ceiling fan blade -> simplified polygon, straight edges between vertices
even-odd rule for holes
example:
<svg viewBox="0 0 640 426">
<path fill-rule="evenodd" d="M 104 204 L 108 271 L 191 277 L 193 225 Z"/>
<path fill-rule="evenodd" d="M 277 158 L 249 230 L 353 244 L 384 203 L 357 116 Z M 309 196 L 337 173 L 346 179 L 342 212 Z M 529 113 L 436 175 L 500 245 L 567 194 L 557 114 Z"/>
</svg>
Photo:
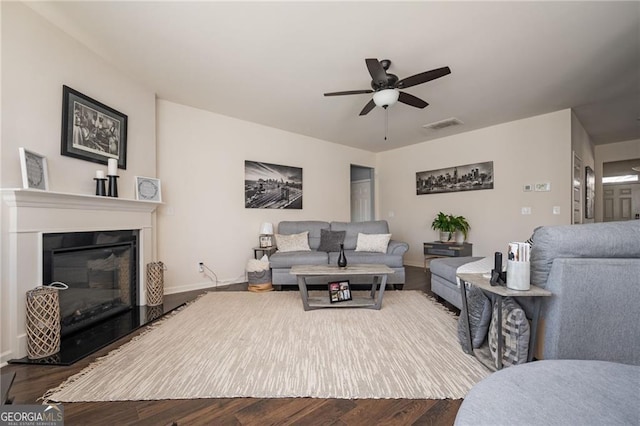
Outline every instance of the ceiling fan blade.
<svg viewBox="0 0 640 426">
<path fill-rule="evenodd" d="M 429 105 L 427 102 L 413 95 L 404 92 L 400 92 L 399 95 L 398 101 L 414 107 L 422 109 Z"/>
<path fill-rule="evenodd" d="M 397 88 L 407 88 L 433 80 L 442 77 L 451 73 L 449 66 L 440 68 L 428 71 L 405 78 L 399 81 L 396 85 Z"/>
<path fill-rule="evenodd" d="M 372 98 L 365 106 L 359 115 L 362 116 L 368 114 L 376 105 Z"/>
<path fill-rule="evenodd" d="M 373 90 L 367 89 L 369 90 L 361 90 L 347 91 L 335 92 L 325 93 L 324 96 L 334 96 L 347 95 L 364 94 L 373 93 Z"/>
<path fill-rule="evenodd" d="M 382 86 L 386 84 L 388 80 L 386 72 L 379 61 L 373 57 L 369 59 L 365 59 L 366 65 L 371 76 L 376 86 Z"/>
</svg>

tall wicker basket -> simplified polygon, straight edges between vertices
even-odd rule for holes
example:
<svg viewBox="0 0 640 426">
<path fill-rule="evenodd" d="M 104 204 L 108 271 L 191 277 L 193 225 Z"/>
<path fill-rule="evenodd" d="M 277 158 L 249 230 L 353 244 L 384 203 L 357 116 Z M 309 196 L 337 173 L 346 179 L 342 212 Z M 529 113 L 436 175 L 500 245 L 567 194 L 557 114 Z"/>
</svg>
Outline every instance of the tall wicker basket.
<svg viewBox="0 0 640 426">
<path fill-rule="evenodd" d="M 152 262 L 147 264 L 146 286 L 147 292 L 147 306 L 155 306 L 163 304 L 164 288 L 164 266 L 163 262 Z"/>
<path fill-rule="evenodd" d="M 27 336 L 27 355 L 29 359 L 38 359 L 47 357 L 60 352 L 60 332 L 61 328 L 60 319 L 60 313 L 58 289 L 51 287 L 38 287 L 26 292 L 26 318 L 27 322 L 26 326 Z"/>
</svg>

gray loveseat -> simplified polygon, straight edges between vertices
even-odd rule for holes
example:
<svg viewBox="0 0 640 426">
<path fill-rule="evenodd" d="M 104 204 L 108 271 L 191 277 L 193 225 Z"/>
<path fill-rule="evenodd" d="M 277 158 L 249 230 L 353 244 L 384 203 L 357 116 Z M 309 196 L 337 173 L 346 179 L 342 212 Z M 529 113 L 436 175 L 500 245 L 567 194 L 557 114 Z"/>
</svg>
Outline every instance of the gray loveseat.
<svg viewBox="0 0 640 426">
<path fill-rule="evenodd" d="M 290 268 L 295 265 L 310 265 L 329 264 L 336 265 L 339 252 L 330 252 L 318 251 L 320 244 L 321 230 L 345 231 L 344 248 L 348 264 L 384 264 L 394 270 L 394 274 L 389 275 L 387 283 L 393 284 L 395 289 L 401 289 L 405 281 L 405 271 L 403 263 L 403 257 L 409 247 L 407 243 L 391 239 L 388 245 L 386 253 L 376 252 L 355 252 L 358 233 L 369 234 L 390 234 L 387 221 L 381 221 L 355 222 L 294 221 L 283 221 L 278 224 L 277 233 L 285 235 L 297 234 L 308 231 L 309 246 L 312 251 L 276 252 L 270 258 L 270 265 L 272 269 L 272 282 L 274 286 L 291 285 L 297 285 L 296 276 L 290 274 Z M 344 277 L 354 284 L 370 284 L 365 277 Z M 318 284 L 327 282 L 319 279 Z M 310 278 L 311 283 L 315 282 Z"/>
</svg>

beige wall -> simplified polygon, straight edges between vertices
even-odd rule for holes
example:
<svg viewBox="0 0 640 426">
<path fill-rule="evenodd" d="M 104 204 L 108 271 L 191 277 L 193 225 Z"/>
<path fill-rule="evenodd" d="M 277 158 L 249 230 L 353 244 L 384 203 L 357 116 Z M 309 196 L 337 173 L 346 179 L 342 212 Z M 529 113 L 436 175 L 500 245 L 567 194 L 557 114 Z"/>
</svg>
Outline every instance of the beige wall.
<svg viewBox="0 0 640 426">
<path fill-rule="evenodd" d="M 377 167 L 375 154 L 232 118 L 158 99 L 157 107 L 158 139 L 158 170 L 161 177 L 164 206 L 158 211 L 158 259 L 166 263 L 165 282 L 166 292 L 170 293 L 211 286 L 211 281 L 197 270 L 198 261 L 202 261 L 215 272 L 220 283 L 240 282 L 245 280 L 246 261 L 253 257 L 252 247 L 258 246 L 258 233 L 261 222 L 271 222 L 275 225 L 282 220 L 350 221 L 350 164 Z M 265 162 L 303 168 L 303 210 L 245 209 L 244 204 L 244 160 Z"/>
<path fill-rule="evenodd" d="M 25 147 L 47 157 L 51 191 L 85 194 L 95 194 L 95 173 L 98 168 L 106 171 L 107 166 L 60 155 L 62 86 L 66 85 L 127 115 L 128 124 L 127 170 L 119 170 L 119 192 L 121 197 L 134 198 L 134 175 L 155 177 L 155 95 L 153 91 L 129 78 L 79 42 L 48 22 L 22 3 L 14 2 L 2 2 L 2 93 L 1 187 L 22 187 L 18 147 Z"/>
<path fill-rule="evenodd" d="M 106 170 L 106 166 L 60 155 L 62 88 L 65 84 L 120 111 L 129 116 L 127 170 L 120 170 L 119 196 L 126 198 L 134 198 L 134 175 L 155 176 L 156 169 L 155 128 L 155 93 L 143 85 L 133 81 L 80 43 L 49 23 L 21 2 L 1 2 L 1 89 L 0 188 L 18 188 L 22 186 L 18 147 L 24 147 L 48 157 L 50 191 L 89 195 L 95 193 L 95 170 L 100 169 Z M 8 265 L 10 254 L 17 250 L 8 235 L 11 222 L 6 209 L 2 208 L 1 268 L 0 303 L 0 356 L 2 361 L 13 354 L 9 348 L 16 345 L 9 339 L 16 333 L 11 327 L 24 318 L 11 317 L 15 307 L 7 305 L 19 300 L 24 307 L 24 289 L 40 285 L 41 267 L 29 261 L 21 272 L 38 271 L 34 279 L 17 284 L 17 274 Z"/>
<path fill-rule="evenodd" d="M 474 244 L 473 254 L 477 256 L 492 256 L 495 251 L 505 251 L 508 241 L 521 241 L 530 237 L 534 228 L 539 225 L 570 224 L 571 148 L 571 124 L 570 109 L 525 119 L 431 141 L 416 145 L 379 154 L 378 179 L 380 183 L 381 217 L 388 220 L 394 236 L 410 243 L 410 249 L 404 263 L 420 267 L 423 262 L 422 243 L 437 240 L 437 234 L 429 228 L 438 211 L 465 216 L 472 225 L 468 241 Z M 416 172 L 486 161 L 494 161 L 495 189 L 442 194 L 416 195 Z M 551 182 L 551 192 L 523 192 L 523 185 Z M 521 207 L 531 207 L 532 215 L 521 215 Z M 553 206 L 560 206 L 560 215 L 552 214 Z"/>
<path fill-rule="evenodd" d="M 599 222 L 603 220 L 603 206 L 602 163 L 609 162 L 627 160 L 640 158 L 640 139 L 633 140 L 609 144 L 595 146 L 595 163 L 596 185 L 596 203 L 595 207 L 596 219 Z M 639 203 L 634 203 L 635 213 L 640 213 Z M 637 186 L 634 186 L 634 193 L 637 194 Z"/>
<path fill-rule="evenodd" d="M 595 172 L 595 155 L 594 146 L 589 135 L 584 128 L 582 124 L 578 119 L 573 111 L 571 113 L 571 141 L 572 149 L 582 161 L 582 189 L 581 193 L 582 215 L 582 223 L 592 223 L 596 220 L 594 218 L 588 219 L 585 218 L 586 212 L 585 206 L 586 186 L 586 177 L 586 166 L 591 167 Z"/>
</svg>

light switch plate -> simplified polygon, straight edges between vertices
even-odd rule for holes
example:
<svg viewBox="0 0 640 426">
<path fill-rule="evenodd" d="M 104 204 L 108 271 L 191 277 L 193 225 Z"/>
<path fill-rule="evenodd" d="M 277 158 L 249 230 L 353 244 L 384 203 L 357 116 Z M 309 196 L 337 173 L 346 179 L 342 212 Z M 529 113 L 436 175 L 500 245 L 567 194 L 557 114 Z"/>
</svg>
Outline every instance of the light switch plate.
<svg viewBox="0 0 640 426">
<path fill-rule="evenodd" d="M 551 183 L 549 182 L 544 182 L 542 183 L 536 183 L 535 186 L 535 191 L 540 192 L 546 192 L 551 190 Z"/>
</svg>

